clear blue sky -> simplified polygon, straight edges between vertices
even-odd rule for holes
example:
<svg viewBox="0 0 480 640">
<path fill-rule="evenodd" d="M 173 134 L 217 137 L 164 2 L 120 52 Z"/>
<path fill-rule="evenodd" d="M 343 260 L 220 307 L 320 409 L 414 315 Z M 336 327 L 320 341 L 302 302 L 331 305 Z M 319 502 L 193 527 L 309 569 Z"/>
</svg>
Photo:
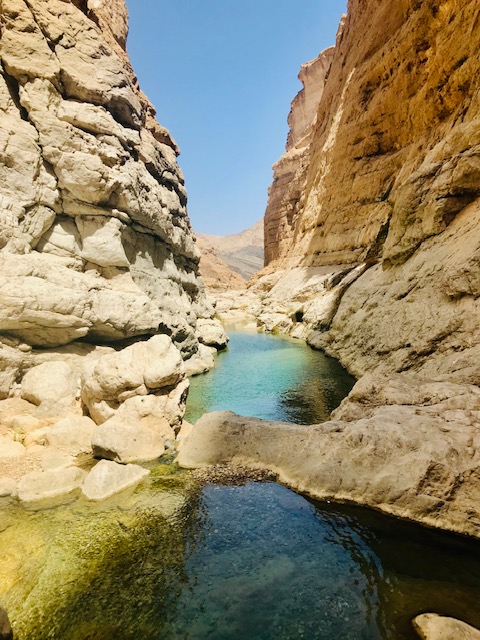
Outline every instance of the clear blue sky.
<svg viewBox="0 0 480 640">
<path fill-rule="evenodd" d="M 291 101 L 301 87 L 297 75 L 301 64 L 317 56 L 320 51 L 333 44 L 341 14 L 346 12 L 346 0 L 127 0 L 130 16 L 129 53 L 141 86 L 157 109 L 159 121 L 169 129 L 182 151 L 179 162 L 185 176 L 189 199 L 188 209 L 193 226 L 197 232 L 224 235 L 246 229 L 263 216 L 267 200 L 267 190 L 272 178 L 271 165 L 283 154 L 287 131 L 287 118 Z"/>
</svg>

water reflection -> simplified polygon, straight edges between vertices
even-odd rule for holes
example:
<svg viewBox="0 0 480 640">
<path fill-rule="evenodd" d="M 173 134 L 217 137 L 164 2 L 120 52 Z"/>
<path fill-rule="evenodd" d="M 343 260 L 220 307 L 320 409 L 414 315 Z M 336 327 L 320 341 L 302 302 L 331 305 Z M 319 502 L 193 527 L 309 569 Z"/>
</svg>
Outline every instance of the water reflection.
<svg viewBox="0 0 480 640">
<path fill-rule="evenodd" d="M 322 353 L 311 349 L 301 342 L 262 334 L 231 332 L 228 350 L 219 355 L 215 369 L 205 375 L 192 378 L 187 407 L 187 420 L 194 422 L 206 411 L 231 410 L 242 415 L 248 415 L 270 420 L 290 421 L 302 424 L 313 424 L 326 420 L 331 412 L 351 390 L 355 380 L 336 361 Z"/>
</svg>

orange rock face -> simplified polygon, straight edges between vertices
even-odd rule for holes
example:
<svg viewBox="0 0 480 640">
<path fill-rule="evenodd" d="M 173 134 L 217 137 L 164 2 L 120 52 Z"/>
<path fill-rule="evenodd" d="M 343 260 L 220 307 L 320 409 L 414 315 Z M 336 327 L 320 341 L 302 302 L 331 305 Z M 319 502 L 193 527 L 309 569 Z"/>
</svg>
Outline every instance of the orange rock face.
<svg viewBox="0 0 480 640">
<path fill-rule="evenodd" d="M 480 195 L 480 96 L 479 91 L 480 9 L 476 0 L 428 0 L 421 2 L 406 0 L 392 4 L 369 0 L 352 0 L 349 4 L 349 14 L 339 32 L 325 83 L 318 77 L 315 81 L 321 88 L 321 98 L 312 124 L 313 130 L 308 148 L 294 157 L 292 147 L 276 166 L 265 223 L 266 235 L 266 262 L 312 266 L 355 263 L 370 259 L 383 258 L 384 266 L 403 263 L 427 238 L 443 232 L 460 211 Z M 295 127 L 301 116 L 290 118 L 294 125 L 289 141 L 296 140 Z M 293 105 L 293 111 L 303 102 L 297 98 Z"/>
</svg>

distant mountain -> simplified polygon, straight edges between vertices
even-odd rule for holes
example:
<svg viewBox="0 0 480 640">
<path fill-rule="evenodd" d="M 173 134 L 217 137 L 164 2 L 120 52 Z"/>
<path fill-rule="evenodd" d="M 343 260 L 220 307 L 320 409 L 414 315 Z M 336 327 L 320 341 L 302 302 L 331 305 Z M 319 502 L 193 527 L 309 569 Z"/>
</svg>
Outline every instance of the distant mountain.
<svg viewBox="0 0 480 640">
<path fill-rule="evenodd" d="M 264 266 L 264 243 L 263 218 L 252 227 L 239 233 L 222 237 L 214 235 L 202 234 L 197 234 L 198 244 L 203 256 L 200 267 L 205 274 L 207 270 L 211 273 L 214 266 L 208 262 L 213 255 L 233 271 L 246 281 Z"/>
</svg>

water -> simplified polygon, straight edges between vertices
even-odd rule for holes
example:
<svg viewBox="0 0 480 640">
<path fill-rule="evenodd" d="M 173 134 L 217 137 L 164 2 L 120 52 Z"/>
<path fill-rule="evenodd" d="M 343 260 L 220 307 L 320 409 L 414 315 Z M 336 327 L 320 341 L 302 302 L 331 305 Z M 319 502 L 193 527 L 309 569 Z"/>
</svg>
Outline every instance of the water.
<svg viewBox="0 0 480 640">
<path fill-rule="evenodd" d="M 164 630 L 165 638 L 200 640 L 295 640 L 302 638 L 313 640 L 407 640 L 417 638 L 411 627 L 411 619 L 420 613 L 434 611 L 459 617 L 480 625 L 480 547 L 456 538 L 428 531 L 358 508 L 313 503 L 274 483 L 250 484 L 244 486 L 224 487 L 210 485 L 205 488 L 201 505 L 204 515 L 202 531 L 185 565 L 187 580 L 178 597 L 174 614 Z"/>
<path fill-rule="evenodd" d="M 203 485 L 167 460 L 138 486 L 97 505 L 73 496 L 65 506 L 32 512 L 0 499 L 0 603 L 7 607 L 19 640 L 296 640 L 415 640 L 410 620 L 419 613 L 431 611 L 460 618 L 480 628 L 480 546 L 477 542 L 428 530 L 352 506 L 315 503 L 273 482 L 241 484 L 237 486 Z M 190 417 L 206 410 L 226 408 L 259 417 L 313 423 L 329 415 L 353 382 L 335 362 L 298 343 L 260 335 L 233 334 L 229 352 L 220 356 L 219 366 L 212 373 L 195 379 L 189 405 Z"/>
<path fill-rule="evenodd" d="M 299 341 L 275 337 L 267 334 L 229 332 L 230 339 L 227 351 L 219 354 L 215 369 L 208 374 L 192 378 L 187 407 L 186 420 L 194 422 L 207 411 L 230 410 L 242 415 L 253 416 L 268 420 L 288 421 L 300 424 L 313 424 L 327 420 L 331 412 L 350 391 L 355 381 L 341 366 L 337 361 L 318 351 L 314 351 Z"/>
</svg>

